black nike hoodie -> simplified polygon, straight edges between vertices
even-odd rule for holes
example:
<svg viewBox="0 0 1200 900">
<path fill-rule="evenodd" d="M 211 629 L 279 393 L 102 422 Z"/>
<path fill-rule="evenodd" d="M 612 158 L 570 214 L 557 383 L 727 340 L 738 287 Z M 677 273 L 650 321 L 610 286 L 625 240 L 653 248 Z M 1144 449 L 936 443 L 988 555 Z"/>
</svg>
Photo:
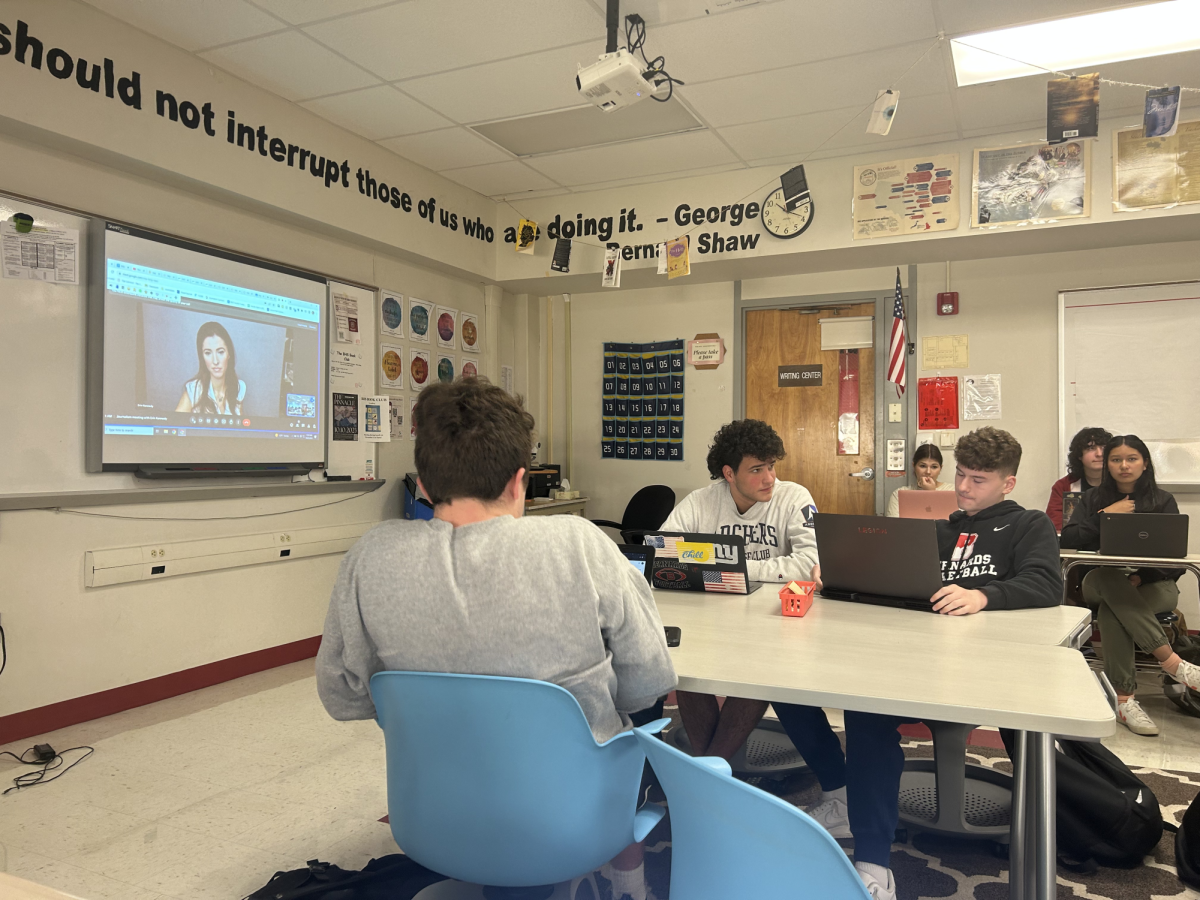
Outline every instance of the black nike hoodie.
<svg viewBox="0 0 1200 900">
<path fill-rule="evenodd" d="M 1062 594 L 1057 533 L 1045 512 L 1025 509 L 1014 501 L 1006 500 L 971 515 L 961 510 L 936 523 L 943 583 L 981 590 L 988 598 L 987 609 L 1016 609 L 1054 606 L 1061 604 Z"/>
</svg>

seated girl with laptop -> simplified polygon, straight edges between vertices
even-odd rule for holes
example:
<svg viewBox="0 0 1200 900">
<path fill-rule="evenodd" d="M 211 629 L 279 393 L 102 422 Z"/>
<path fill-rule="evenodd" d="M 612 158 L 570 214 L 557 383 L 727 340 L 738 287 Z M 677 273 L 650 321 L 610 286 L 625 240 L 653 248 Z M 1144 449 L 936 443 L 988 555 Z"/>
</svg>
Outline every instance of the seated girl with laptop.
<svg viewBox="0 0 1200 900">
<path fill-rule="evenodd" d="M 1098 619 L 1106 673 L 1118 695 L 1117 719 L 1138 735 L 1157 736 L 1159 728 L 1136 701 L 1135 648 L 1139 648 L 1153 656 L 1168 675 L 1191 688 L 1200 690 L 1200 667 L 1181 660 L 1171 647 L 1155 614 L 1172 611 L 1178 605 L 1179 590 L 1175 582 L 1184 570 L 1145 567 L 1129 570 L 1111 566 L 1097 566 L 1084 576 L 1082 586 L 1085 602 L 1098 607 Z M 1110 438 L 1104 448 L 1105 467 L 1100 485 L 1083 495 L 1070 520 L 1063 527 L 1060 544 L 1064 549 L 1099 550 L 1102 514 L 1155 513 L 1179 514 L 1178 504 L 1172 494 L 1157 487 L 1150 451 L 1137 435 L 1120 435 Z"/>
<path fill-rule="evenodd" d="M 914 453 L 912 459 L 912 474 L 915 482 L 907 488 L 908 490 L 931 491 L 955 491 L 953 482 L 942 482 L 937 479 L 943 467 L 943 459 L 940 451 L 935 445 L 926 443 L 919 446 Z M 897 517 L 901 515 L 900 506 L 900 490 L 906 490 L 903 488 L 892 493 L 888 501 L 886 513 L 887 517 Z"/>
</svg>

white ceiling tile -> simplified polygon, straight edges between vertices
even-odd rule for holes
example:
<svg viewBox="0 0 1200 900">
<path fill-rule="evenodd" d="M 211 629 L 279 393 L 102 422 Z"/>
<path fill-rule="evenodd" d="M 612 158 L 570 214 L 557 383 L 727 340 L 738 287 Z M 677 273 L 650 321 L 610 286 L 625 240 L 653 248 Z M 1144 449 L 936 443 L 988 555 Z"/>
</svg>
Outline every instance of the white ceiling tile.
<svg viewBox="0 0 1200 900">
<path fill-rule="evenodd" d="M 445 177 L 486 196 L 495 197 L 515 194 L 530 191 L 555 188 L 554 182 L 517 161 L 509 161 L 479 166 L 452 170 L 442 173 Z"/>
<path fill-rule="evenodd" d="M 305 28 L 313 37 L 352 58 L 386 80 L 395 80 L 458 68 L 591 40 L 597 41 L 597 54 L 603 50 L 604 18 L 583 0 L 526 0 L 520 4 L 471 0 L 412 0 L 406 3 L 363 12 Z M 513 84 L 510 90 L 523 91 L 528 85 Z"/>
<path fill-rule="evenodd" d="M 718 130 L 721 135 L 739 155 L 748 160 L 789 156 L 796 157 L 816 148 L 852 117 L 862 118 L 865 128 L 866 114 L 859 115 L 859 108 L 823 111 L 790 117 L 730 126 Z"/>
<path fill-rule="evenodd" d="M 379 85 L 370 88 L 300 103 L 305 107 L 330 121 L 371 140 L 429 131 L 450 126 L 451 122 L 391 86 Z"/>
<path fill-rule="evenodd" d="M 921 43 L 871 53 L 845 57 L 685 87 L 681 92 L 689 104 L 712 125 L 718 127 L 873 102 L 878 91 L 895 84 L 901 95 L 901 111 L 907 98 L 945 91 L 948 86 L 945 65 L 936 48 L 917 63 L 929 45 Z"/>
<path fill-rule="evenodd" d="M 379 82 L 375 78 L 298 32 L 286 32 L 202 52 L 202 57 L 244 79 L 291 100 L 299 100 L 361 88 Z"/>
<path fill-rule="evenodd" d="M 649 139 L 603 147 L 585 149 L 531 159 L 528 164 L 563 185 L 577 185 L 649 175 L 669 174 L 676 171 L 739 162 L 733 153 L 710 132 L 702 131 Z"/>
<path fill-rule="evenodd" d="M 386 4 L 389 0 L 251 0 L 256 4 L 292 24 L 298 25 L 332 18 L 372 7 L 378 7 Z"/>
<path fill-rule="evenodd" d="M 576 106 L 583 102 L 574 81 L 578 65 L 592 63 L 603 48 L 603 43 L 592 42 L 453 71 L 427 77 L 405 80 L 400 84 L 403 90 L 460 123 L 472 124 Z"/>
<path fill-rule="evenodd" d="M 435 171 L 440 171 L 511 159 L 509 154 L 464 128 L 452 128 L 395 138 L 379 142 L 385 147 L 410 160 Z"/>
<path fill-rule="evenodd" d="M 571 186 L 571 192 L 576 193 L 605 190 L 614 188 L 644 184 L 649 182 L 660 183 L 731 171 L 746 168 L 743 164 L 739 162 L 714 166 L 675 171 L 665 178 L 661 175 L 647 175 L 610 181 L 576 185 Z"/>
<path fill-rule="evenodd" d="M 647 28 L 646 56 L 665 55 L 668 72 L 690 84 L 884 48 L 921 40 L 931 43 L 938 31 L 928 0 L 844 0 L 834 3 L 792 1 L 757 5 L 730 15 L 711 16 L 678 24 Z"/>
<path fill-rule="evenodd" d="M 824 149 L 837 148 L 884 147 L 896 145 L 907 145 L 934 140 L 956 140 L 957 128 L 949 93 L 902 99 L 889 134 L 884 136 L 865 133 L 870 111 L 863 112 L 847 127 L 831 137 L 824 145 Z"/>
<path fill-rule="evenodd" d="M 207 0 L 203 3 L 189 2 L 153 2 L 149 0 L 87 0 L 90 4 L 119 19 L 189 51 L 240 40 L 284 29 L 285 24 L 243 0 Z"/>
</svg>

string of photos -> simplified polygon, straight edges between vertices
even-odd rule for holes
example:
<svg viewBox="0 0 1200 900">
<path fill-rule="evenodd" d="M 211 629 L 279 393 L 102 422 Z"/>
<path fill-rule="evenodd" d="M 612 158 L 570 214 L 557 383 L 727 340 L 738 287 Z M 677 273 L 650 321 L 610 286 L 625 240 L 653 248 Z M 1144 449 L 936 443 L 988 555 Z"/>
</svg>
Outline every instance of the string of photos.
<svg viewBox="0 0 1200 900">
<path fill-rule="evenodd" d="M 684 339 L 649 343 L 604 343 L 602 394 L 602 459 L 683 461 L 684 391 Z"/>
</svg>

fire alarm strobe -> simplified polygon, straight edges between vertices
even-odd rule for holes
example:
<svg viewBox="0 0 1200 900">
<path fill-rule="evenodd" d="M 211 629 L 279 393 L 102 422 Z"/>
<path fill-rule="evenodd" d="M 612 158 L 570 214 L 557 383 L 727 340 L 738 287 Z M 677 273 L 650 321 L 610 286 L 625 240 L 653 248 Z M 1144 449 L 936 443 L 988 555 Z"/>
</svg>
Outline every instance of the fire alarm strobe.
<svg viewBox="0 0 1200 900">
<path fill-rule="evenodd" d="M 958 292 L 942 292 L 937 294 L 937 300 L 936 309 L 937 315 L 942 316 L 956 315 L 958 312 Z"/>
</svg>

